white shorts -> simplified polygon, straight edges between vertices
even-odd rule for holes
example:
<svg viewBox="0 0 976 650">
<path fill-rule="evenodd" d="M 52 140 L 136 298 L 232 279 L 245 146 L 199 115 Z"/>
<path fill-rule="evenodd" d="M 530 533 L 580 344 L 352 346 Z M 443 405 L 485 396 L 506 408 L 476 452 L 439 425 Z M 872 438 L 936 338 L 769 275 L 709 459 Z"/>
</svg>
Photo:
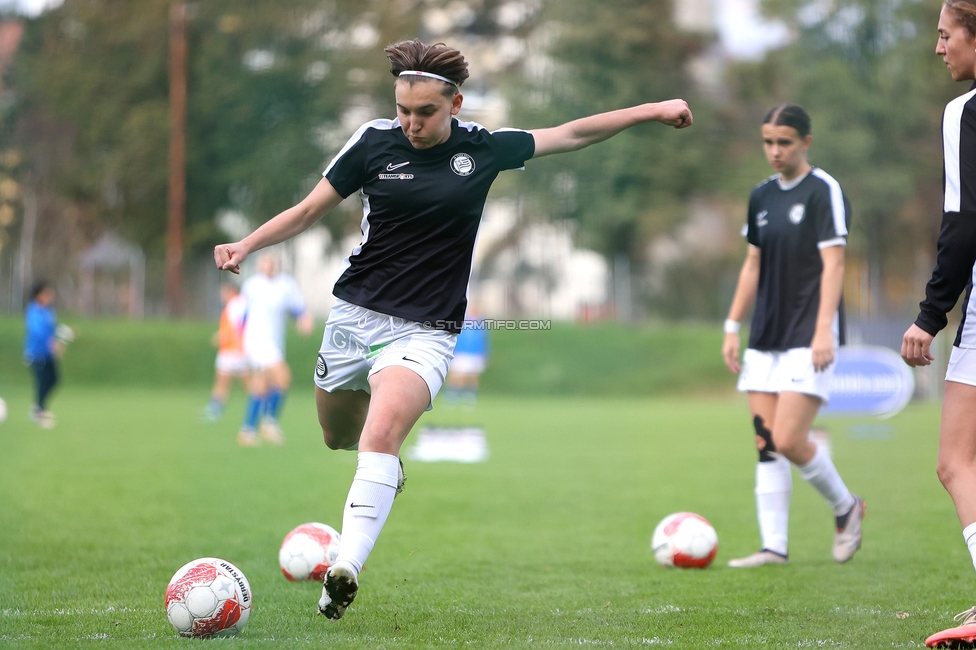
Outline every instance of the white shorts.
<svg viewBox="0 0 976 650">
<path fill-rule="evenodd" d="M 216 371 L 225 375 L 244 375 L 249 371 L 250 367 L 247 358 L 243 353 L 237 352 L 219 352 L 216 357 L 215 364 Z"/>
<path fill-rule="evenodd" d="M 468 353 L 456 353 L 450 367 L 451 371 L 459 374 L 470 375 L 478 375 L 484 372 L 486 365 L 486 360 L 485 355 Z"/>
<path fill-rule="evenodd" d="M 953 346 L 947 368 L 946 377 L 946 381 L 951 381 L 976 386 L 976 349 L 961 348 Z"/>
<path fill-rule="evenodd" d="M 816 396 L 822 400 L 825 406 L 829 400 L 829 394 L 836 362 L 819 372 L 814 371 L 811 348 L 796 348 L 781 352 L 769 352 L 750 349 L 745 351 L 737 387 L 740 392 L 766 392 L 771 393 L 794 392 Z"/>
<path fill-rule="evenodd" d="M 252 370 L 258 371 L 267 369 L 284 361 L 284 356 L 282 352 L 274 342 L 270 341 L 252 341 L 245 343 L 245 354 L 249 365 Z"/>
<path fill-rule="evenodd" d="M 328 392 L 336 390 L 363 390 L 370 393 L 369 377 L 387 367 L 400 366 L 412 370 L 424 380 L 429 388 L 431 404 L 443 384 L 452 360 L 456 335 L 446 331 L 429 329 L 416 322 L 375 312 L 339 299 L 333 306 L 326 324 L 322 343 L 315 369 L 315 385 Z"/>
</svg>

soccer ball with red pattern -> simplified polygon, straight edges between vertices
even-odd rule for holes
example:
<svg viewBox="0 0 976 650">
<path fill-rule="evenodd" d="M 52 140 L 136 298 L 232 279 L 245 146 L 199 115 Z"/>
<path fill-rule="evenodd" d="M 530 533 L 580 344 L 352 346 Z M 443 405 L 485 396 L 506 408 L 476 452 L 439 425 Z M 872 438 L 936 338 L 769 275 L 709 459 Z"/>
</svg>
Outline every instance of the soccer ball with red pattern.
<svg viewBox="0 0 976 650">
<path fill-rule="evenodd" d="M 284 575 L 288 580 L 295 581 L 312 580 L 321 582 L 329 568 L 335 561 L 338 555 L 340 535 L 334 528 L 321 523 L 313 522 L 298 526 L 287 534 L 282 543 L 279 553 L 279 564 Z"/>
<path fill-rule="evenodd" d="M 706 519 L 697 514 L 686 512 L 679 512 L 667 516 L 656 527 L 652 537 L 651 544 L 657 562 L 666 567 L 695 568 L 704 568 L 710 565 L 717 553 L 718 543 L 716 531 Z"/>
<path fill-rule="evenodd" d="M 252 601 L 252 594 L 247 580 L 241 571 L 231 563 L 217 558 L 201 558 L 188 563 L 179 569 L 171 580 L 167 588 L 165 602 L 168 619 L 179 634 L 184 637 L 224 637 L 236 635 L 245 625 L 249 617 Z"/>
</svg>

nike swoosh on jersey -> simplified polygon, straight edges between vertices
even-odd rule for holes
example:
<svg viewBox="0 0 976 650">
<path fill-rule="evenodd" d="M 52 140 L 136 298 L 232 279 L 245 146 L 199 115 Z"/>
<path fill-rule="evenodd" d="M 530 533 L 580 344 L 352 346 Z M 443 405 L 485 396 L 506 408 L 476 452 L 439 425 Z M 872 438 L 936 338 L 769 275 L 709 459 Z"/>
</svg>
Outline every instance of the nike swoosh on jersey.
<svg viewBox="0 0 976 650">
<path fill-rule="evenodd" d="M 399 168 L 410 164 L 409 160 L 408 162 L 405 162 L 397 164 L 390 163 L 386 166 L 387 171 L 393 171 Z"/>
</svg>

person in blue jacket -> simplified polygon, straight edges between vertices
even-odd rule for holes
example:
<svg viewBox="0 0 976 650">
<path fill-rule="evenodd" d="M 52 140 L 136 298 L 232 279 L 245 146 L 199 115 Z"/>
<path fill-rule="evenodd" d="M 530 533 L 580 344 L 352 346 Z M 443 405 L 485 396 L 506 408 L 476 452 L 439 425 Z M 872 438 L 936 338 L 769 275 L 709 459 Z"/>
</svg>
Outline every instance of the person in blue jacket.
<svg viewBox="0 0 976 650">
<path fill-rule="evenodd" d="M 47 281 L 42 280 L 35 283 L 32 289 L 30 302 L 25 310 L 25 330 L 24 359 L 33 371 L 36 393 L 36 400 L 29 414 L 30 419 L 43 428 L 52 428 L 56 422 L 54 414 L 47 410 L 47 402 L 53 389 L 59 381 L 59 376 L 57 359 L 60 355 L 62 348 L 57 336 L 57 319 L 53 304 L 56 293 Z"/>
<path fill-rule="evenodd" d="M 447 376 L 445 398 L 449 404 L 453 405 L 459 402 L 467 406 L 475 406 L 481 375 L 485 371 L 489 349 L 488 331 L 484 320 L 471 309 L 456 340 L 453 359 Z"/>
</svg>

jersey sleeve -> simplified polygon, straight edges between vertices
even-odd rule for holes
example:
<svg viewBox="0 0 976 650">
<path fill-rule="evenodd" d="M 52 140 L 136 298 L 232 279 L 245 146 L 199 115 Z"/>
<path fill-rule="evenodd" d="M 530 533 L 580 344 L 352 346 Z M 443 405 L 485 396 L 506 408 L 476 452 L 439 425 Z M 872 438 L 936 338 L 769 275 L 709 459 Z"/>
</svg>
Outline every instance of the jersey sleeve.
<svg viewBox="0 0 976 650">
<path fill-rule="evenodd" d="M 531 159 L 535 151 L 535 144 L 534 137 L 528 131 L 513 129 L 499 129 L 491 133 L 490 140 L 498 162 L 499 169 L 504 170 L 522 168 L 527 160 Z"/>
<path fill-rule="evenodd" d="M 960 295 L 972 279 L 973 268 L 976 263 L 976 212 L 944 212 L 937 248 L 937 257 L 936 264 L 925 290 L 925 299 L 919 304 L 920 312 L 915 322 L 918 327 L 934 336 L 947 325 L 947 315 L 955 305 Z"/>
<path fill-rule="evenodd" d="M 758 228 L 756 218 L 759 203 L 757 193 L 759 189 L 754 189 L 750 196 L 747 215 L 747 219 L 743 233 L 749 244 L 753 246 L 760 247 Z"/>
<path fill-rule="evenodd" d="M 366 180 L 365 175 L 367 152 L 367 138 L 369 123 L 360 127 L 328 165 L 323 175 L 332 185 L 339 195 L 345 198 L 362 188 Z"/>
<path fill-rule="evenodd" d="M 846 245 L 850 220 L 850 205 L 838 182 L 818 168 L 813 173 L 824 182 L 820 190 L 815 193 L 815 200 L 807 207 L 814 213 L 810 216 L 814 218 L 817 236 L 818 248 L 822 249 L 834 246 L 841 246 Z"/>
</svg>

